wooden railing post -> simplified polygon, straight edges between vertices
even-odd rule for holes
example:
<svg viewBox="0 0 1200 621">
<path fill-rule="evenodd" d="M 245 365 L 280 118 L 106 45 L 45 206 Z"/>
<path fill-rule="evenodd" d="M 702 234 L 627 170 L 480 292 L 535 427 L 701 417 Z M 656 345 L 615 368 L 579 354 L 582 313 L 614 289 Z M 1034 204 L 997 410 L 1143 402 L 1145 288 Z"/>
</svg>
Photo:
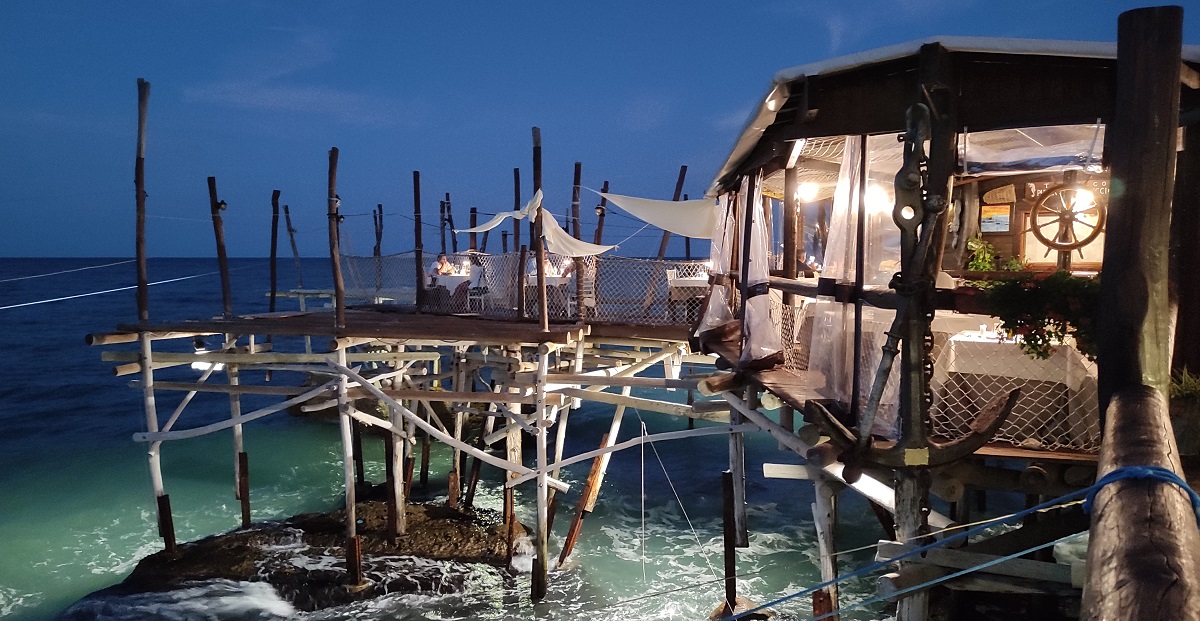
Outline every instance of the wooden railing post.
<svg viewBox="0 0 1200 621">
<path fill-rule="evenodd" d="M 1098 385 L 1104 432 L 1097 475 L 1101 477 L 1128 467 L 1155 467 L 1183 473 L 1169 417 L 1166 389 L 1169 378 L 1170 302 L 1168 295 L 1168 246 L 1180 85 L 1182 26 L 1182 7 L 1151 7 L 1124 12 L 1118 21 L 1117 98 L 1104 145 L 1114 187 L 1122 188 L 1111 197 L 1105 244 L 1098 336 Z M 1128 621 L 1149 619 L 1200 620 L 1200 532 L 1188 493 L 1169 482 L 1146 479 L 1118 479 L 1097 491 L 1093 507 L 1081 620 Z"/>
</svg>

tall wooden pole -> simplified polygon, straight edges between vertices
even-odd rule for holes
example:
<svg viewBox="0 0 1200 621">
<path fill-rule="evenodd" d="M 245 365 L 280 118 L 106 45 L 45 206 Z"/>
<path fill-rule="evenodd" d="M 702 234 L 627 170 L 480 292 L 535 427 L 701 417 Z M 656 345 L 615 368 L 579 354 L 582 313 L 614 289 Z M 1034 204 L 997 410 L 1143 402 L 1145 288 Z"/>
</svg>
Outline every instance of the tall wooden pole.
<svg viewBox="0 0 1200 621">
<path fill-rule="evenodd" d="M 145 241 L 145 201 L 146 197 L 144 169 L 146 130 L 150 89 L 150 83 L 140 77 L 137 82 L 138 92 L 138 123 L 135 168 L 135 196 L 136 212 L 135 235 L 135 250 L 137 266 L 137 305 L 139 322 L 149 321 L 148 308 L 148 274 Z"/>
<path fill-rule="evenodd" d="M 603 227 L 606 214 L 607 204 L 607 198 L 602 195 L 599 206 L 597 222 L 595 230 L 593 243 L 600 245 L 602 242 Z M 605 180 L 602 186 L 602 193 L 607 193 L 609 189 L 609 182 Z"/>
<path fill-rule="evenodd" d="M 224 201 L 218 201 L 215 176 L 207 178 L 210 201 L 210 208 L 216 241 L 218 262 L 221 280 L 223 305 L 223 315 L 228 318 L 232 316 L 232 299 L 228 263 L 226 252 L 222 217 L 219 213 L 227 207 Z"/>
<path fill-rule="evenodd" d="M 471 206 L 469 214 L 469 227 L 472 229 L 477 226 L 477 208 Z M 478 251 L 477 242 L 477 235 L 474 231 L 469 234 L 469 249 L 472 251 Z"/>
<path fill-rule="evenodd" d="M 1183 8 L 1175 6 L 1134 9 L 1118 16 L 1116 100 L 1104 147 L 1114 185 L 1124 190 L 1110 197 L 1101 292 L 1098 343 L 1098 387 L 1105 432 L 1096 474 L 1099 478 L 1126 467 L 1153 466 L 1184 475 L 1169 418 L 1166 389 L 1169 378 L 1170 307 L 1167 259 L 1180 91 Z M 1114 481 L 1101 489 L 1094 499 L 1081 620 L 1200 619 L 1200 534 L 1188 495 L 1167 482 L 1141 479 Z"/>
<path fill-rule="evenodd" d="M 672 201 L 679 201 L 687 171 L 687 166 L 682 164 L 679 174 Z M 669 231 L 664 231 L 657 257 L 661 261 L 665 256 L 668 247 L 668 243 L 671 235 Z"/>
<path fill-rule="evenodd" d="M 270 287 L 269 312 L 276 312 L 277 285 L 277 257 L 279 214 L 279 202 L 280 190 L 277 189 L 272 192 L 271 204 L 272 210 L 269 275 L 270 273 Z"/>
<path fill-rule="evenodd" d="M 571 216 L 573 235 L 575 239 L 581 240 L 580 198 L 581 180 L 581 162 L 575 162 L 574 171 L 571 211 Z M 578 320 L 582 321 L 586 315 L 584 301 L 584 272 L 585 266 L 583 257 L 575 257 L 574 261 L 576 312 Z"/>
<path fill-rule="evenodd" d="M 542 235 L 543 211 L 540 207 L 536 211 L 536 216 L 532 235 L 536 258 L 538 296 L 542 330 L 548 333 L 548 303 L 546 289 L 546 278 L 545 267 L 546 251 Z M 542 153 L 540 127 L 532 127 L 533 145 L 533 189 L 535 194 L 542 189 Z"/>
<path fill-rule="evenodd" d="M 1171 235 L 1170 280 L 1177 308 L 1172 364 L 1172 372 L 1179 372 L 1186 368 L 1194 374 L 1200 372 L 1200 287 L 1194 286 L 1196 275 L 1200 273 L 1200 246 L 1194 242 L 1200 238 L 1200 124 L 1194 124 L 1185 128 L 1184 147 L 1180 153 L 1176 169 L 1176 182 L 1172 204 Z"/>
<path fill-rule="evenodd" d="M 783 262 L 782 269 L 784 278 L 795 279 L 799 276 L 798 265 L 798 252 L 802 251 L 800 247 L 802 238 L 800 235 L 801 227 L 799 223 L 800 213 L 800 206 L 798 197 L 799 175 L 798 169 L 793 167 L 785 169 L 784 174 L 783 236 Z M 788 305 L 795 305 L 797 298 L 795 294 L 783 293 L 784 303 Z"/>
<path fill-rule="evenodd" d="M 454 231 L 454 225 L 452 205 L 448 191 L 445 195 L 446 223 L 447 227 L 450 231 L 451 247 L 453 253 L 458 253 L 457 235 Z"/>
<path fill-rule="evenodd" d="M 419 314 L 424 306 L 425 288 L 425 279 L 423 259 L 420 177 L 419 171 L 413 171 L 412 175 L 413 179 L 414 246 L 416 281 L 416 309 Z"/>
<path fill-rule="evenodd" d="M 375 277 L 375 287 L 378 292 L 382 287 L 382 272 L 381 247 L 383 235 L 383 208 L 382 204 L 377 204 L 377 208 L 373 213 L 373 219 L 375 239 L 375 243 L 373 249 L 373 253 Z"/>
<path fill-rule="evenodd" d="M 296 266 L 297 274 L 297 286 L 303 289 L 302 266 L 301 259 L 296 242 L 295 237 L 296 230 L 293 226 L 291 220 L 289 206 L 285 204 L 283 207 L 283 211 L 290 244 Z"/>
<path fill-rule="evenodd" d="M 520 175 L 519 168 L 513 168 L 514 186 L 514 211 L 521 209 Z M 521 225 L 520 221 L 514 218 L 513 221 L 513 248 L 515 250 L 521 246 Z"/>
<path fill-rule="evenodd" d="M 502 253 L 508 254 L 508 243 L 508 231 L 501 231 L 502 239 Z"/>
<path fill-rule="evenodd" d="M 684 236 L 685 250 L 685 257 L 688 261 L 692 259 L 691 246 L 691 238 Z M 686 201 L 688 200 L 688 194 L 683 194 L 683 200 Z M 689 419 L 689 421 L 694 421 L 694 419 Z"/>
<path fill-rule="evenodd" d="M 329 152 L 328 187 L 328 226 L 330 253 L 335 293 L 335 327 L 341 329 L 345 327 L 345 292 L 340 260 L 339 231 L 340 218 L 339 211 L 340 201 L 336 192 L 336 178 L 339 150 L 334 146 Z"/>
<path fill-rule="evenodd" d="M 446 210 L 446 204 L 444 200 L 439 201 L 439 220 L 441 248 L 440 252 L 445 255 L 447 251 L 446 236 L 446 225 L 447 221 Z"/>
</svg>

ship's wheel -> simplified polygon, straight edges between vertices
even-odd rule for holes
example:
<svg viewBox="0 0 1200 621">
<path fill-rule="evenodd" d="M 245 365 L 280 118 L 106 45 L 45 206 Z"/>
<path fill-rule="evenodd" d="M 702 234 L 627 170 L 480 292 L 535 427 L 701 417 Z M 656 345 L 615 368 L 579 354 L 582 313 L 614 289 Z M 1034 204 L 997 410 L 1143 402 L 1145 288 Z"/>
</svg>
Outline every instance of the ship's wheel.
<svg viewBox="0 0 1200 621">
<path fill-rule="evenodd" d="M 1030 228 L 1034 236 L 1050 250 L 1066 252 L 1081 248 L 1095 240 L 1104 228 L 1106 212 L 1103 206 L 1097 202 L 1093 192 L 1077 184 L 1063 184 L 1048 189 L 1038 200 L 1030 215 Z"/>
</svg>

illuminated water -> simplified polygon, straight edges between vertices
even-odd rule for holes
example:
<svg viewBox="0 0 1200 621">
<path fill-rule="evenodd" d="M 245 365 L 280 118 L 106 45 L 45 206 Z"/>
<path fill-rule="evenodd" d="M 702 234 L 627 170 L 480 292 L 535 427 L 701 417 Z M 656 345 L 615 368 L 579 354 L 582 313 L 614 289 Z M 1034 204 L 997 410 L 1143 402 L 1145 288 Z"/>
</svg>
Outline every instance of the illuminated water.
<svg viewBox="0 0 1200 621">
<path fill-rule="evenodd" d="M 78 619 L 259 619 L 297 617 L 317 619 L 698 619 L 706 617 L 721 597 L 721 584 L 711 582 L 721 572 L 720 472 L 727 467 L 727 442 L 722 436 L 678 441 L 615 455 L 596 511 L 588 520 L 569 566 L 552 574 L 548 599 L 535 606 L 528 601 L 528 575 L 507 579 L 492 568 L 472 568 L 468 592 L 453 596 L 403 595 L 314 613 L 298 613 L 264 584 L 217 582 L 161 594 L 76 601 L 122 580 L 142 557 L 160 549 L 143 449 L 129 438 L 145 426 L 139 391 L 127 386 L 131 376 L 112 377 L 112 363 L 100 362 L 101 351 L 128 347 L 88 348 L 83 335 L 109 330 L 136 317 L 133 290 L 0 311 L 0 351 L 6 355 L 0 381 L 0 615 L 18 621 L 55 618 L 74 604 L 67 617 Z M 739 552 L 740 593 L 760 603 L 819 582 L 811 521 L 812 485 L 802 481 L 764 481 L 761 463 L 797 461 L 763 434 L 747 437 L 750 548 Z M 338 428 L 281 414 L 246 425 L 246 447 L 251 459 L 253 513 L 257 521 L 336 507 L 343 493 Z M 179 539 L 189 540 L 237 527 L 240 514 L 233 494 L 231 441 L 226 433 L 164 445 L 163 464 Z M 0 259 L 0 306 L 128 286 L 135 282 L 132 263 L 22 280 L 9 279 L 110 263 L 117 259 Z M 154 320 L 198 318 L 221 312 L 219 278 L 209 276 L 151 287 L 150 314 Z M 262 260 L 233 260 L 234 312 L 266 311 L 267 266 Z M 867 507 L 849 494 L 842 496 L 839 544 L 848 549 L 876 541 L 881 531 Z M 592 404 L 571 415 L 572 438 L 567 454 L 592 449 L 607 428 L 612 406 Z M 214 260 L 167 259 L 150 261 L 151 281 L 214 272 Z M 186 427 L 228 416 L 228 399 L 211 394 L 191 406 L 180 425 Z M 873 594 L 874 582 L 869 576 L 842 584 L 843 606 Z M 328 261 L 312 259 L 303 264 L 306 287 L 328 283 Z M 654 414 L 641 415 L 650 433 L 684 428 L 684 421 Z M 567 526 L 577 492 L 572 490 L 557 521 L 551 550 L 555 550 Z M 787 618 L 805 618 L 812 607 L 806 597 L 777 608 Z M 367 445 L 373 479 L 382 480 L 382 447 Z M 478 503 L 498 508 L 501 498 L 494 484 L 486 487 Z M 563 477 L 575 483 L 587 475 L 587 462 L 566 470 Z M 631 411 L 620 439 L 638 434 L 638 415 Z M 842 571 L 865 563 L 871 551 L 845 557 Z M 281 262 L 283 288 L 296 282 L 291 262 Z M 434 485 L 442 489 L 445 465 L 434 456 Z M 885 614 L 879 608 L 842 617 L 873 620 Z M 517 496 L 528 524 L 530 497 Z M 280 309 L 295 308 L 282 299 Z"/>
</svg>

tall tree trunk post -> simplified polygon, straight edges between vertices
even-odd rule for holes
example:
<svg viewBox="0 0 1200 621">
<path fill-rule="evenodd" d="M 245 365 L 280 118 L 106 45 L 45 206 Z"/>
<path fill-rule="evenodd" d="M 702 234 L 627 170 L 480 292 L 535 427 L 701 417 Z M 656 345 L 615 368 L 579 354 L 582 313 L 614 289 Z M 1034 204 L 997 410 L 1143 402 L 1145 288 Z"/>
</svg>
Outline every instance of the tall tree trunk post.
<svg viewBox="0 0 1200 621">
<path fill-rule="evenodd" d="M 414 246 L 416 281 L 416 295 L 415 300 L 417 313 L 420 313 L 424 306 L 425 290 L 425 276 L 423 262 L 423 253 L 421 208 L 420 171 L 413 171 L 412 175 L 413 179 L 414 239 Z"/>
<path fill-rule="evenodd" d="M 140 77 L 137 82 L 138 96 L 138 122 L 135 167 L 135 203 L 136 207 L 135 238 L 135 251 L 137 266 L 137 302 L 138 318 L 140 322 L 149 322 L 148 305 L 148 273 L 145 240 L 146 201 L 144 166 L 147 118 L 150 83 Z"/>
<path fill-rule="evenodd" d="M 520 175 L 519 168 L 513 168 L 514 188 L 514 211 L 521 209 Z M 521 225 L 520 221 L 514 218 L 513 221 L 513 249 L 515 250 L 521 246 Z"/>
<path fill-rule="evenodd" d="M 216 242 L 218 262 L 221 280 L 223 307 L 223 315 L 227 318 L 233 316 L 232 305 L 232 300 L 228 262 L 226 251 L 222 218 L 220 212 L 226 208 L 226 202 L 218 200 L 215 177 L 207 177 L 210 202 L 210 208 Z"/>
<path fill-rule="evenodd" d="M 295 238 L 295 234 L 297 231 L 293 226 L 291 220 L 289 206 L 285 204 L 283 210 L 285 221 L 285 225 L 288 233 L 290 245 L 296 266 L 297 276 L 297 285 L 300 289 L 304 287 L 302 275 L 302 263 Z"/>
<path fill-rule="evenodd" d="M 597 208 L 597 222 L 595 230 L 593 243 L 600 245 L 602 242 L 603 226 L 607 208 L 607 197 L 601 196 L 600 202 Z M 602 186 L 602 193 L 607 193 L 609 189 L 609 182 L 605 180 Z"/>
<path fill-rule="evenodd" d="M 331 262 L 335 293 L 335 328 L 340 329 L 345 328 L 345 293 L 340 258 L 339 236 L 340 222 L 339 208 L 340 202 L 336 192 L 336 178 L 339 153 L 337 147 L 332 147 L 329 152 L 328 185 L 328 230 Z"/>
<path fill-rule="evenodd" d="M 536 211 L 536 217 L 533 221 L 534 228 L 532 234 L 536 258 L 538 299 L 542 330 L 548 333 L 548 303 L 546 289 L 546 274 L 545 270 L 546 250 L 542 234 L 543 218 L 543 210 L 539 207 Z M 533 186 L 534 193 L 542 189 L 542 152 L 540 128 L 534 126 L 532 130 L 533 140 Z"/>
</svg>

